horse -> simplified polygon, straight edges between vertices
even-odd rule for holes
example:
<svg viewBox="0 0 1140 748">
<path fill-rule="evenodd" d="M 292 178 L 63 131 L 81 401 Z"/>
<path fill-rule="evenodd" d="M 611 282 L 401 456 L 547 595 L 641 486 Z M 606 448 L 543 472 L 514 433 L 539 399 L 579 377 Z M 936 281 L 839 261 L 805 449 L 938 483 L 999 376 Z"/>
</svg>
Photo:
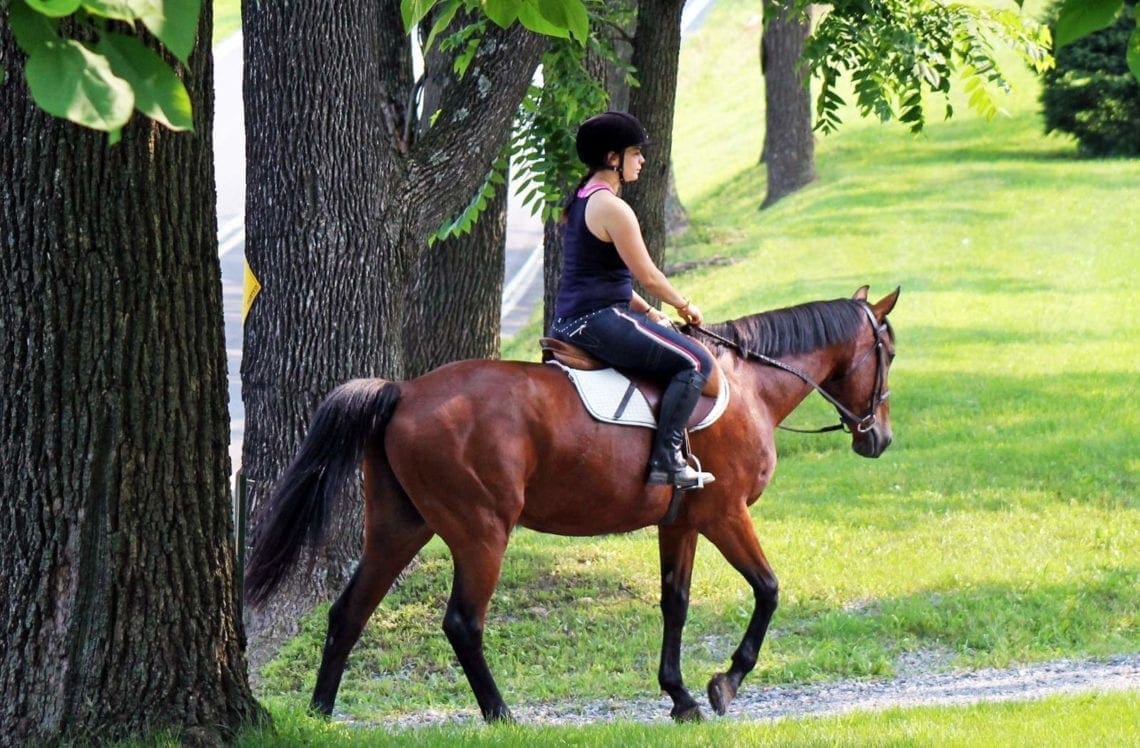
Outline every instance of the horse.
<svg viewBox="0 0 1140 748">
<path fill-rule="evenodd" d="M 245 580 L 246 598 L 252 606 L 264 603 L 297 563 L 303 545 L 318 547 L 333 503 L 363 475 L 364 537 L 362 556 L 352 578 L 328 612 L 328 629 L 310 708 L 330 716 L 347 659 L 367 620 L 416 553 L 436 534 L 447 544 L 454 562 L 453 586 L 441 624 L 487 722 L 513 719 L 484 658 L 483 625 L 513 527 L 571 536 L 614 534 L 658 524 L 663 632 L 658 681 L 673 703 L 670 715 L 677 721 L 702 719 L 701 709 L 682 681 L 680 649 L 698 535 L 707 537 L 749 584 L 755 597 L 751 619 L 726 671 L 712 676 L 706 689 L 712 710 L 722 716 L 755 663 L 778 600 L 778 582 L 756 536 L 748 510 L 769 483 L 777 462 L 772 431 L 815 389 L 836 407 L 857 454 L 875 459 L 891 444 L 887 375 L 894 356 L 894 334 L 886 318 L 898 300 L 898 289 L 872 305 L 863 286 L 850 298 L 813 302 L 685 331 L 705 339 L 730 388 L 731 400 L 718 421 L 691 435 L 691 448 L 717 480 L 698 491 L 687 492 L 670 523 L 661 523 L 673 502 L 671 487 L 645 484 L 653 430 L 602 423 L 588 415 L 561 368 L 541 363 L 485 360 L 455 361 L 412 380 L 357 379 L 338 386 L 319 406 L 306 437 L 257 520 Z"/>
</svg>

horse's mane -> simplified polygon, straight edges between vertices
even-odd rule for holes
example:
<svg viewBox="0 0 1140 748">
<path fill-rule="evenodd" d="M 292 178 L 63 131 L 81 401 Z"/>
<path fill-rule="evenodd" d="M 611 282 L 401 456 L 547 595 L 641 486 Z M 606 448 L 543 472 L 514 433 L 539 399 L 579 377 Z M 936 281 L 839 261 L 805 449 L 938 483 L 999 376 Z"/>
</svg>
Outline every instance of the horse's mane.
<svg viewBox="0 0 1140 748">
<path fill-rule="evenodd" d="M 867 321 L 861 302 L 851 299 L 838 299 L 827 301 L 818 301 L 756 314 L 730 321 L 705 325 L 704 328 L 731 341 L 746 350 L 775 358 L 803 353 L 850 340 Z"/>
</svg>

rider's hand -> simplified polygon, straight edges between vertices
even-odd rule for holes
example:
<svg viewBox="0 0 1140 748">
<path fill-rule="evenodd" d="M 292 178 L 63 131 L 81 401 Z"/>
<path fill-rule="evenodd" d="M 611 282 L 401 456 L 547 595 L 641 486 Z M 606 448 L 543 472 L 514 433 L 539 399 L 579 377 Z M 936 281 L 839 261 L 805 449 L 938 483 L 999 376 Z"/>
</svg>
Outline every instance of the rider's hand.
<svg viewBox="0 0 1140 748">
<path fill-rule="evenodd" d="M 703 318 L 699 309 L 695 304 L 690 301 L 683 306 L 677 309 L 678 313 L 689 325 L 700 326 L 702 322 Z"/>
</svg>

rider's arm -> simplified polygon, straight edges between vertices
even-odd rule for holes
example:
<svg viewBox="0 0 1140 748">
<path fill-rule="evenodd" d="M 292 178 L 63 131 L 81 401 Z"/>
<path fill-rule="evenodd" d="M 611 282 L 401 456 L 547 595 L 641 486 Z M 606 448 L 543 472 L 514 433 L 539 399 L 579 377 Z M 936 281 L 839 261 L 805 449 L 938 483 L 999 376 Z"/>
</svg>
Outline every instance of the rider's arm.
<svg viewBox="0 0 1140 748">
<path fill-rule="evenodd" d="M 633 311 L 646 314 L 651 321 L 664 323 L 668 320 L 667 316 L 651 305 L 634 290 L 631 299 L 630 307 Z"/>
<path fill-rule="evenodd" d="M 621 198 L 605 193 L 598 193 L 587 207 L 587 224 L 593 230 L 593 224 L 600 225 L 613 243 L 619 255 L 639 283 L 656 297 L 676 308 L 678 312 L 686 321 L 698 325 L 702 322 L 699 310 L 674 287 L 655 264 L 649 254 L 640 230 L 640 226 L 632 209 Z"/>
</svg>

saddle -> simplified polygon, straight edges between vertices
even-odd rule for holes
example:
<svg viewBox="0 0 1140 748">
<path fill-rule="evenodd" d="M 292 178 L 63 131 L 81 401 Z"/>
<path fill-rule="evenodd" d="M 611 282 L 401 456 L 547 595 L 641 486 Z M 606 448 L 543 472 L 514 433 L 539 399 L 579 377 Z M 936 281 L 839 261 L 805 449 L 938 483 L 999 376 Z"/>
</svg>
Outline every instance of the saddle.
<svg viewBox="0 0 1140 748">
<path fill-rule="evenodd" d="M 543 362 L 556 364 L 565 369 L 578 390 L 586 408 L 595 418 L 606 422 L 655 428 L 665 384 L 639 374 L 614 369 L 577 346 L 551 338 L 543 337 L 540 341 Z M 702 395 L 688 422 L 689 430 L 698 430 L 712 424 L 727 408 L 728 394 L 727 384 L 722 380 L 719 366 L 714 366 L 713 372 L 702 391 Z"/>
</svg>

